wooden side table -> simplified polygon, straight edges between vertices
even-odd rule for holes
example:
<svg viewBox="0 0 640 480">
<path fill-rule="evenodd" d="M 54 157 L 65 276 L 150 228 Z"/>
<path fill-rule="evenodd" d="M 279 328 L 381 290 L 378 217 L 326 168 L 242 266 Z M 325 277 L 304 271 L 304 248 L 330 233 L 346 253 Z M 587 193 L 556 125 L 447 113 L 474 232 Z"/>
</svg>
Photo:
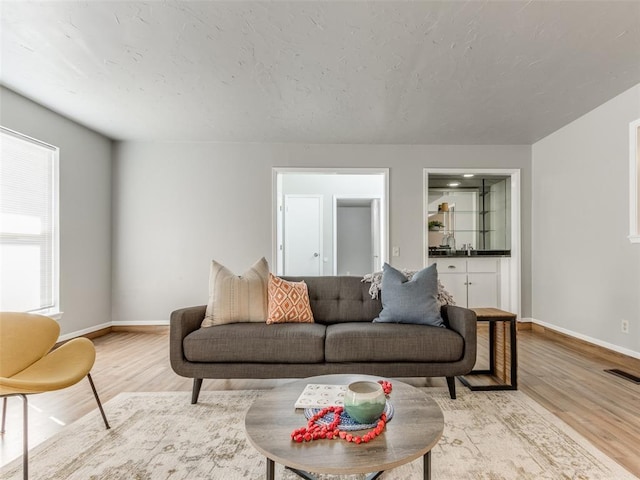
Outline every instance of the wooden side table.
<svg viewBox="0 0 640 480">
<path fill-rule="evenodd" d="M 489 370 L 480 369 L 471 371 L 468 375 L 490 375 L 495 382 L 491 384 L 472 384 L 463 376 L 458 379 L 471 390 L 478 391 L 507 390 L 517 390 L 517 333 L 516 314 L 494 308 L 470 308 L 476 313 L 478 322 L 489 322 Z"/>
</svg>

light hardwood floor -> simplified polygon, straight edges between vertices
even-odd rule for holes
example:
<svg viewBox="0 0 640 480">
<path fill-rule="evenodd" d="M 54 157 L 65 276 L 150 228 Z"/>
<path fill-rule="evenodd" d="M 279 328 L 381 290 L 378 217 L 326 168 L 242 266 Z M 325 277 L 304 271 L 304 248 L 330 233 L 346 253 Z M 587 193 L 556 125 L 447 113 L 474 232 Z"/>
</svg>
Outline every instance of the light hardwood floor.
<svg viewBox="0 0 640 480">
<path fill-rule="evenodd" d="M 635 363 L 631 366 L 619 363 L 620 358 L 603 356 L 597 351 L 591 351 L 586 354 L 567 345 L 559 339 L 531 331 L 519 331 L 518 336 L 519 370 L 519 388 L 579 432 L 604 452 L 640 478 L 640 386 L 605 372 L 606 368 L 624 368 L 639 374 Z M 103 404 L 123 391 L 190 391 L 192 382 L 175 374 L 171 369 L 168 358 L 168 336 L 167 332 L 153 333 L 136 333 L 116 332 L 94 339 L 97 351 L 97 358 L 92 374 Z M 88 382 L 84 381 L 66 390 L 30 396 L 30 447 L 35 446 L 96 407 Z M 7 431 L 0 439 L 0 464 L 4 465 L 21 454 L 21 400 L 12 397 L 8 403 Z M 204 380 L 203 390 L 270 388 L 287 380 Z M 417 386 L 446 386 L 444 379 L 412 379 L 410 383 Z M 480 339 L 479 362 L 486 362 L 486 352 Z M 457 389 L 465 388 L 458 382 Z"/>
</svg>

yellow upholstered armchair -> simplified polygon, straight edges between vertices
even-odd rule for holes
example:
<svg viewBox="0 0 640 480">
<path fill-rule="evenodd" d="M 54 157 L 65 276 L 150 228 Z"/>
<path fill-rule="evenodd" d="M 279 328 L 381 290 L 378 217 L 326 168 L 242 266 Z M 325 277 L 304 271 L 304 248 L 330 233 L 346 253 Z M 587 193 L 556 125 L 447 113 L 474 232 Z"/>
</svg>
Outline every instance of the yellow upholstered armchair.
<svg viewBox="0 0 640 480">
<path fill-rule="evenodd" d="M 90 374 L 95 358 L 95 349 L 93 343 L 85 338 L 76 338 L 51 351 L 59 337 L 60 327 L 54 319 L 45 316 L 25 313 L 2 312 L 0 316 L 0 395 L 3 399 L 1 434 L 5 432 L 7 396 L 20 396 L 23 400 L 23 478 L 28 479 L 28 408 L 27 395 L 62 389 L 74 385 L 87 376 L 106 427 L 110 428 Z"/>
</svg>

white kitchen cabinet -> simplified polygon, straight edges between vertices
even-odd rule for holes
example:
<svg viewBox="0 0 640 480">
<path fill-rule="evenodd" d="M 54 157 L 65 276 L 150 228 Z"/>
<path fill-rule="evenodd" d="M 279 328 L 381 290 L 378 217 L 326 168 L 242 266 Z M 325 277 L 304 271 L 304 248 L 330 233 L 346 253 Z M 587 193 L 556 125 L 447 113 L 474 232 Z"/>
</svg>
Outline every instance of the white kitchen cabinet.
<svg viewBox="0 0 640 480">
<path fill-rule="evenodd" d="M 493 273 L 467 273 L 467 307 L 492 307 L 499 308 L 499 300 L 498 289 L 499 279 L 497 274 Z"/>
<path fill-rule="evenodd" d="M 500 308 L 500 258 L 493 257 L 489 258 L 459 258 L 438 258 L 429 263 L 437 263 L 438 276 L 444 287 L 453 297 L 456 305 L 464 307 L 491 307 Z"/>
<path fill-rule="evenodd" d="M 467 291 L 468 287 L 467 282 L 467 275 L 463 273 L 448 273 L 446 274 L 439 274 L 439 278 L 444 287 L 453 297 L 457 305 L 467 307 Z"/>
</svg>

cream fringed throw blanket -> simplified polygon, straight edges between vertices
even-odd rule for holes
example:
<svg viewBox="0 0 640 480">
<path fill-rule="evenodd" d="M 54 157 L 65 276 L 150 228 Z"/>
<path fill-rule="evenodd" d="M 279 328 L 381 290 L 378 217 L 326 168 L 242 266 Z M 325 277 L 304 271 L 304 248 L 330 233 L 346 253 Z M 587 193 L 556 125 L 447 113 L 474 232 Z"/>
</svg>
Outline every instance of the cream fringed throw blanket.
<svg viewBox="0 0 640 480">
<path fill-rule="evenodd" d="M 381 290 L 381 284 L 383 272 L 379 271 L 370 274 L 366 274 L 361 281 L 364 282 L 370 282 L 371 284 L 369 291 L 370 294 L 373 299 L 377 299 Z M 438 278 L 438 288 L 437 301 L 440 306 L 445 305 L 456 305 L 452 295 L 445 289 Z M 405 269 L 401 269 L 402 273 L 410 280 L 417 271 L 413 271 Z"/>
</svg>

